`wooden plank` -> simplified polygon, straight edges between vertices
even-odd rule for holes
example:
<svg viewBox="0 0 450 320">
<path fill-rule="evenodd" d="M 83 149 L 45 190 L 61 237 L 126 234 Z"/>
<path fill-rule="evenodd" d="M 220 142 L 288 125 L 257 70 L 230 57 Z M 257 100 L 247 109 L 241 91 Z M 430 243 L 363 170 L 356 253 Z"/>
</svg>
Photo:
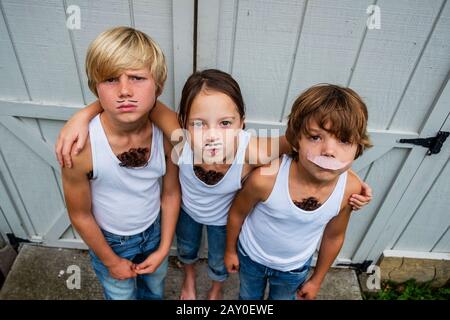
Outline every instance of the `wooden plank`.
<svg viewBox="0 0 450 320">
<path fill-rule="evenodd" d="M 63 248 L 76 249 L 87 250 L 88 248 L 86 244 L 81 240 L 77 239 L 61 239 L 57 240 L 46 241 L 44 246 L 51 247 Z"/>
<path fill-rule="evenodd" d="M 43 119 L 63 120 L 67 120 L 80 109 L 84 105 L 80 105 L 77 107 L 69 107 L 61 105 L 43 104 L 38 103 L 34 102 L 12 101 L 5 101 L 0 100 L 0 116 L 13 116 L 34 118 Z"/>
<path fill-rule="evenodd" d="M 43 160 L 49 165 L 58 171 L 60 168 L 53 151 L 53 146 L 43 141 L 40 137 L 35 134 L 32 129 L 25 125 L 19 120 L 13 117 L 5 116 L 0 116 L 0 123 L 19 139 L 21 141 L 38 155 Z"/>
<path fill-rule="evenodd" d="M 5 156 L 3 153 L 3 143 L 5 142 L 0 141 L 0 171 L 2 180 L 0 184 L 0 192 L 3 208 L 9 224 L 12 228 L 15 234 L 25 239 L 28 239 L 36 233 L 33 224 L 29 218 L 28 214 L 13 178 L 5 160 Z M 5 130 L 0 124 L 0 133 Z"/>
<path fill-rule="evenodd" d="M 7 242 L 8 241 L 7 234 L 13 232 L 10 226 L 7 221 L 4 213 L 1 206 L 0 207 L 0 247 L 3 247 Z"/>
<path fill-rule="evenodd" d="M 57 137 L 61 128 L 63 127 L 64 123 L 63 121 L 58 121 L 42 119 L 38 121 L 42 135 L 46 142 L 47 142 L 51 145 L 55 145 Z M 61 174 L 60 169 L 56 170 L 52 168 L 54 180 L 57 185 L 60 192 L 61 201 L 64 203 L 64 191 L 63 193 Z"/>
<path fill-rule="evenodd" d="M 423 54 L 418 62 L 413 76 L 406 90 L 396 113 L 390 125 L 391 129 L 419 132 L 423 124 L 431 110 L 435 97 L 439 97 L 439 90 L 441 86 L 446 80 L 448 72 L 450 72 L 449 56 L 450 48 L 450 4 L 447 0 L 444 7 L 432 33 Z"/>
<path fill-rule="evenodd" d="M 440 260 L 446 260 L 446 261 L 450 260 L 450 256 L 448 253 L 430 252 L 422 252 L 418 250 L 411 251 L 403 250 L 386 250 L 382 253 L 384 257 L 403 258 L 425 259 Z"/>
<path fill-rule="evenodd" d="M 74 240 L 76 239 L 74 235 L 74 233 L 71 226 L 70 225 L 60 237 L 60 240 Z"/>
<path fill-rule="evenodd" d="M 20 64 L 17 58 L 17 53 L 11 38 L 10 35 L 10 31 L 8 27 L 5 23 L 4 12 L 2 3 L 0 1 L 0 46 L 3 50 L 0 50 L 0 69 L 4 75 L 9 75 L 6 77 L 0 77 L 0 88 L 2 88 L 1 99 L 27 100 L 30 98 L 26 86 L 25 79 L 23 78 Z"/>
<path fill-rule="evenodd" d="M 393 250 L 398 250 L 431 251 L 435 245 L 448 229 L 450 225 L 450 199 L 448 196 L 450 193 L 450 166 L 448 158 L 447 162 L 442 169 L 437 173 L 435 181 L 431 182 L 431 187 L 426 192 L 418 207 L 415 211 L 412 218 L 405 227 L 399 238 L 393 246 Z M 430 175 L 430 168 L 440 165 L 435 158 L 427 157 L 421 165 L 422 173 L 419 170 L 418 175 Z M 421 189 L 416 188 L 411 190 L 418 198 Z"/>
<path fill-rule="evenodd" d="M 173 24 L 172 28 L 173 34 L 173 68 L 174 90 L 174 108 L 178 107 L 181 96 L 182 89 L 187 79 L 193 72 L 193 51 L 194 11 L 194 0 L 172 0 Z"/>
<path fill-rule="evenodd" d="M 429 2 L 401 0 L 395 1 L 380 0 L 376 3 L 381 9 L 382 22 L 381 29 L 368 30 L 349 86 L 361 95 L 365 100 L 369 109 L 369 127 L 373 129 L 383 129 L 387 128 L 395 112 L 405 88 L 408 84 L 410 77 L 422 55 L 424 47 L 429 37 L 441 8 L 442 1 L 435 1 Z"/>
<path fill-rule="evenodd" d="M 286 119 L 297 96 L 307 88 L 318 83 L 333 83 L 345 85 L 352 70 L 353 65 L 359 53 L 359 48 L 365 32 L 367 16 L 365 12 L 367 6 L 373 2 L 372 0 L 356 1 L 352 0 L 340 1 L 315 0 L 309 1 L 301 37 L 295 57 L 290 84 L 286 91 L 282 95 L 286 95 L 282 112 L 279 116 L 281 121 Z"/>
<path fill-rule="evenodd" d="M 0 143 L 4 158 L 3 160 L 7 167 L 3 168 L 0 167 L 0 172 L 9 172 L 11 181 L 8 185 L 8 190 L 13 190 L 16 194 L 12 198 L 17 207 L 18 202 L 24 209 L 19 211 L 22 221 L 29 221 L 33 231 L 30 237 L 39 236 L 43 236 L 49 225 L 53 219 L 55 213 L 64 208 L 59 189 L 55 182 L 52 167 L 42 159 L 41 155 L 47 151 L 42 151 L 40 146 L 34 143 L 35 139 L 45 146 L 49 145 L 41 140 L 38 128 L 32 128 L 30 124 L 21 124 L 15 131 L 27 129 L 29 137 L 27 146 L 19 140 L 12 133 L 1 126 L 1 134 L 4 138 Z M 53 155 L 53 150 L 49 147 L 48 153 Z M 36 122 L 32 118 L 28 122 Z M 37 150 L 29 149 L 29 145 Z M 22 138 L 27 137 L 22 132 Z"/>
<path fill-rule="evenodd" d="M 66 209 L 64 208 L 65 209 L 59 211 L 58 213 L 54 215 L 54 220 L 49 224 L 49 228 L 46 230 L 45 235 L 45 241 L 55 241 L 61 238 L 65 231 L 70 227 L 71 223 Z"/>
<path fill-rule="evenodd" d="M 197 69 L 202 70 L 212 68 L 217 68 L 218 42 L 219 32 L 223 32 L 219 28 L 220 18 L 223 13 L 220 10 L 220 5 L 222 1 L 218 0 L 198 0 L 198 23 L 197 32 L 198 36 L 197 41 Z"/>
<path fill-rule="evenodd" d="M 176 67 L 181 67 L 174 65 L 174 42 L 175 40 L 173 28 L 174 24 L 186 22 L 191 28 L 191 33 L 189 33 L 189 28 L 185 31 L 186 26 L 180 28 L 182 33 L 181 37 L 187 37 L 187 39 L 192 39 L 193 12 L 190 20 L 186 19 L 179 21 L 175 21 L 175 12 L 171 11 L 174 5 L 173 1 L 161 0 L 152 0 L 150 3 L 146 1 L 132 1 L 133 7 L 135 27 L 140 30 L 146 33 L 159 44 L 164 53 L 168 70 L 167 79 L 160 99 L 169 106 L 176 107 L 176 98 L 174 90 L 174 85 L 180 80 L 174 77 L 174 72 Z M 189 48 L 185 49 L 188 54 L 183 57 L 184 53 L 182 52 L 179 58 L 182 62 L 184 67 L 188 69 L 189 75 L 192 71 L 192 42 Z M 188 3 L 182 5 L 189 5 L 190 1 L 183 1 Z M 189 15 L 192 9 L 184 14 Z M 185 45 L 180 43 L 178 45 Z"/>
<path fill-rule="evenodd" d="M 346 239 L 343 248 L 338 256 L 351 260 L 361 243 L 374 220 L 378 218 L 379 209 L 392 191 L 391 186 L 394 182 L 396 177 L 408 155 L 410 151 L 403 149 L 393 148 L 370 165 L 370 170 L 365 180 L 373 188 L 373 198 L 371 202 L 361 210 L 357 211 L 352 214 L 346 234 Z M 363 179 L 364 175 L 359 177 Z M 355 165 L 352 169 L 355 170 Z"/>
<path fill-rule="evenodd" d="M 365 260 L 377 260 L 383 250 L 390 249 L 388 244 L 393 245 L 402 231 L 408 221 L 405 217 L 410 217 L 414 211 L 399 211 L 398 204 L 400 200 L 409 186 L 426 154 L 427 150 L 419 146 L 413 146 L 409 155 L 392 186 L 381 207 L 380 207 L 376 218 L 372 223 L 353 258 L 354 262 L 361 262 Z M 448 106 L 450 102 L 450 85 L 447 79 L 435 100 L 435 104 L 431 109 L 432 111 L 421 131 L 420 137 L 426 137 L 436 134 L 440 127 L 439 123 L 445 120 L 449 116 Z M 424 184 L 418 182 L 417 189 L 410 189 L 413 194 L 412 197 L 417 200 L 420 195 L 415 193 L 423 188 Z M 434 170 L 442 168 L 443 164 L 439 167 L 437 162 Z M 433 155 L 433 160 L 440 155 Z M 427 174 L 426 179 L 432 178 Z M 410 202 L 418 205 L 415 201 Z M 443 157 L 441 152 L 440 157 Z"/>
<path fill-rule="evenodd" d="M 424 157 L 423 161 L 421 165 L 410 181 L 407 189 L 391 215 L 390 219 L 386 220 L 386 227 L 383 231 L 381 236 L 379 237 L 369 253 L 369 259 L 375 259 L 379 254 L 380 250 L 388 249 L 392 249 L 395 243 L 406 228 L 414 213 L 421 202 L 429 191 L 433 183 L 450 156 L 450 147 L 445 145 L 439 154 Z M 450 117 L 443 129 L 450 132 Z M 440 219 L 434 215 L 437 213 L 432 213 L 435 218 Z M 416 246 L 420 249 L 420 243 Z"/>
<path fill-rule="evenodd" d="M 434 252 L 443 252 L 447 253 L 450 252 L 450 228 L 448 228 L 446 232 L 440 240 L 435 246 L 432 250 Z"/>
<path fill-rule="evenodd" d="M 25 239 L 28 239 L 30 235 L 25 229 L 17 213 L 17 211 L 11 199 L 8 191 L 1 181 L 0 182 L 0 219 L 0 227 L 6 240 L 6 233 L 14 233 L 18 237 Z"/>
<path fill-rule="evenodd" d="M 1 205 L 0 206 L 0 233 L 3 237 L 3 239 L 7 239 L 6 234 L 8 233 L 12 233 L 12 230 L 7 220 L 6 221 L 6 217 Z M 4 196 L 2 194 L 2 202 L 0 202 L 1 203 L 3 203 L 3 198 Z M 0 238 L 0 242 L 1 244 L 1 240 Z"/>
<path fill-rule="evenodd" d="M 266 1 L 239 1 L 237 7 L 237 18 L 235 22 L 233 52 L 230 58 L 230 69 L 233 76 L 239 83 L 245 97 L 248 119 L 260 121 L 277 121 L 280 117 L 280 109 L 283 105 L 285 89 L 288 85 L 291 62 L 294 58 L 303 23 L 302 18 L 306 1 L 296 0 L 280 2 Z"/>
<path fill-rule="evenodd" d="M 29 0 L 21 1 L 6 0 L 2 2 L 5 15 L 11 34 L 28 86 L 32 100 L 46 102 L 64 103 L 70 105 L 83 103 L 82 96 L 78 83 L 77 71 L 70 42 L 69 34 L 67 29 L 64 9 L 62 2 L 57 0 L 33 1 Z"/>
<path fill-rule="evenodd" d="M 211 66 L 209 67 L 217 68 L 231 74 L 232 70 L 236 33 L 236 29 L 239 0 L 220 0 L 219 7 L 219 16 L 217 29 L 217 45 L 216 66 Z M 204 10 L 200 8 L 208 1 L 199 1 L 199 10 Z M 199 29 L 199 40 L 206 39 L 200 34 L 204 31 Z M 203 48 L 203 43 L 198 43 L 199 50 Z M 199 19 L 198 23 L 201 28 L 203 22 Z M 198 61 L 199 66 L 204 62 Z M 200 50 L 198 54 L 201 54 Z"/>
</svg>

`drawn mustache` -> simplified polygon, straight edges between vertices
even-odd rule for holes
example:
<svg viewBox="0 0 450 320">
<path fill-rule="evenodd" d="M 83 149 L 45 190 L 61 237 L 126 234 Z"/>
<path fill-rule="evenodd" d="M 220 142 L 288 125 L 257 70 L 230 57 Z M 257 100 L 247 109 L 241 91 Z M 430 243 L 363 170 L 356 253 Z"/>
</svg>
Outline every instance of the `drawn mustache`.
<svg viewBox="0 0 450 320">
<path fill-rule="evenodd" d="M 334 158 L 327 156 L 315 156 L 311 154 L 307 153 L 307 159 L 318 166 L 324 169 L 331 170 L 339 170 L 347 166 L 350 162 L 342 162 Z"/>
</svg>

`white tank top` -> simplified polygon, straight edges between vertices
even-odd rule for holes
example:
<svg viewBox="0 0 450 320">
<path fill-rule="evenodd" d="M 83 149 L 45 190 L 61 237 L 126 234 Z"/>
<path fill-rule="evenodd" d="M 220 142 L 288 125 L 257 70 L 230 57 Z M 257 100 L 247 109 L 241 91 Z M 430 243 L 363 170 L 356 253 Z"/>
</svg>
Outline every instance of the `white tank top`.
<svg viewBox="0 0 450 320">
<path fill-rule="evenodd" d="M 213 185 L 208 185 L 196 176 L 193 167 L 193 153 L 188 141 L 184 144 L 181 156 L 178 162 L 179 168 L 179 178 L 182 194 L 182 199 L 181 208 L 197 222 L 203 224 L 221 226 L 226 225 L 228 213 L 235 195 L 238 190 L 242 187 L 241 182 L 241 177 L 247 146 L 250 140 L 251 134 L 241 129 L 238 139 L 238 148 L 234 159 L 227 172 L 219 182 Z"/>
<path fill-rule="evenodd" d="M 150 157 L 146 166 L 135 168 L 127 168 L 119 166 L 120 161 L 113 152 L 108 141 L 100 120 L 100 114 L 90 121 L 89 127 L 93 167 L 93 177 L 90 181 L 93 213 L 100 228 L 118 235 L 128 236 L 137 234 L 147 229 L 157 219 L 160 209 L 160 185 L 159 178 L 165 174 L 165 158 L 162 133 L 159 128 L 152 124 L 152 137 Z"/>
<path fill-rule="evenodd" d="M 241 230 L 239 240 L 243 249 L 252 260 L 271 268 L 282 271 L 289 271 L 302 267 L 314 253 L 322 236 L 325 227 L 329 221 L 339 213 L 346 185 L 347 171 L 341 174 L 331 195 L 318 209 L 311 211 L 305 211 L 297 207 L 293 202 L 290 196 L 288 187 L 289 171 L 292 159 L 284 154 L 273 190 L 266 200 L 257 204 L 253 210 L 247 217 Z"/>
</svg>

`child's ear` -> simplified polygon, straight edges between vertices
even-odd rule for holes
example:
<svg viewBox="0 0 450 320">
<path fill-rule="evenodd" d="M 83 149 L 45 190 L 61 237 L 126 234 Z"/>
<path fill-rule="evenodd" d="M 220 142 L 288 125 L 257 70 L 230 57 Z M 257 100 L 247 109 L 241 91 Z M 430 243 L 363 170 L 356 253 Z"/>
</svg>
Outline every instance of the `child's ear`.
<svg viewBox="0 0 450 320">
<path fill-rule="evenodd" d="M 164 85 L 160 86 L 161 85 L 155 85 L 157 86 L 155 94 L 156 99 L 157 98 L 161 95 L 163 91 Z"/>
<path fill-rule="evenodd" d="M 241 118 L 241 129 L 244 130 L 245 128 L 245 116 Z"/>
</svg>

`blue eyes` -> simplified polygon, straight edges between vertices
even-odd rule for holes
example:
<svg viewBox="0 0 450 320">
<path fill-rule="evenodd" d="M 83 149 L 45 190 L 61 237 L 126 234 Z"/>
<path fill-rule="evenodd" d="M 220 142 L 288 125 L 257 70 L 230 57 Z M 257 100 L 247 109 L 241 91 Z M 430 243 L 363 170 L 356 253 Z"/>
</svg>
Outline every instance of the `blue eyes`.
<svg viewBox="0 0 450 320">
<path fill-rule="evenodd" d="M 192 123 L 191 121 L 191 126 L 195 128 L 201 128 L 206 125 L 205 124 L 205 123 L 201 121 L 193 121 Z M 220 124 L 221 127 L 230 127 L 232 124 L 232 122 L 230 121 L 221 121 Z"/>
<path fill-rule="evenodd" d="M 199 121 L 194 121 L 196 122 L 192 122 L 191 125 L 196 128 L 199 128 L 203 127 L 203 122 Z"/>
</svg>

